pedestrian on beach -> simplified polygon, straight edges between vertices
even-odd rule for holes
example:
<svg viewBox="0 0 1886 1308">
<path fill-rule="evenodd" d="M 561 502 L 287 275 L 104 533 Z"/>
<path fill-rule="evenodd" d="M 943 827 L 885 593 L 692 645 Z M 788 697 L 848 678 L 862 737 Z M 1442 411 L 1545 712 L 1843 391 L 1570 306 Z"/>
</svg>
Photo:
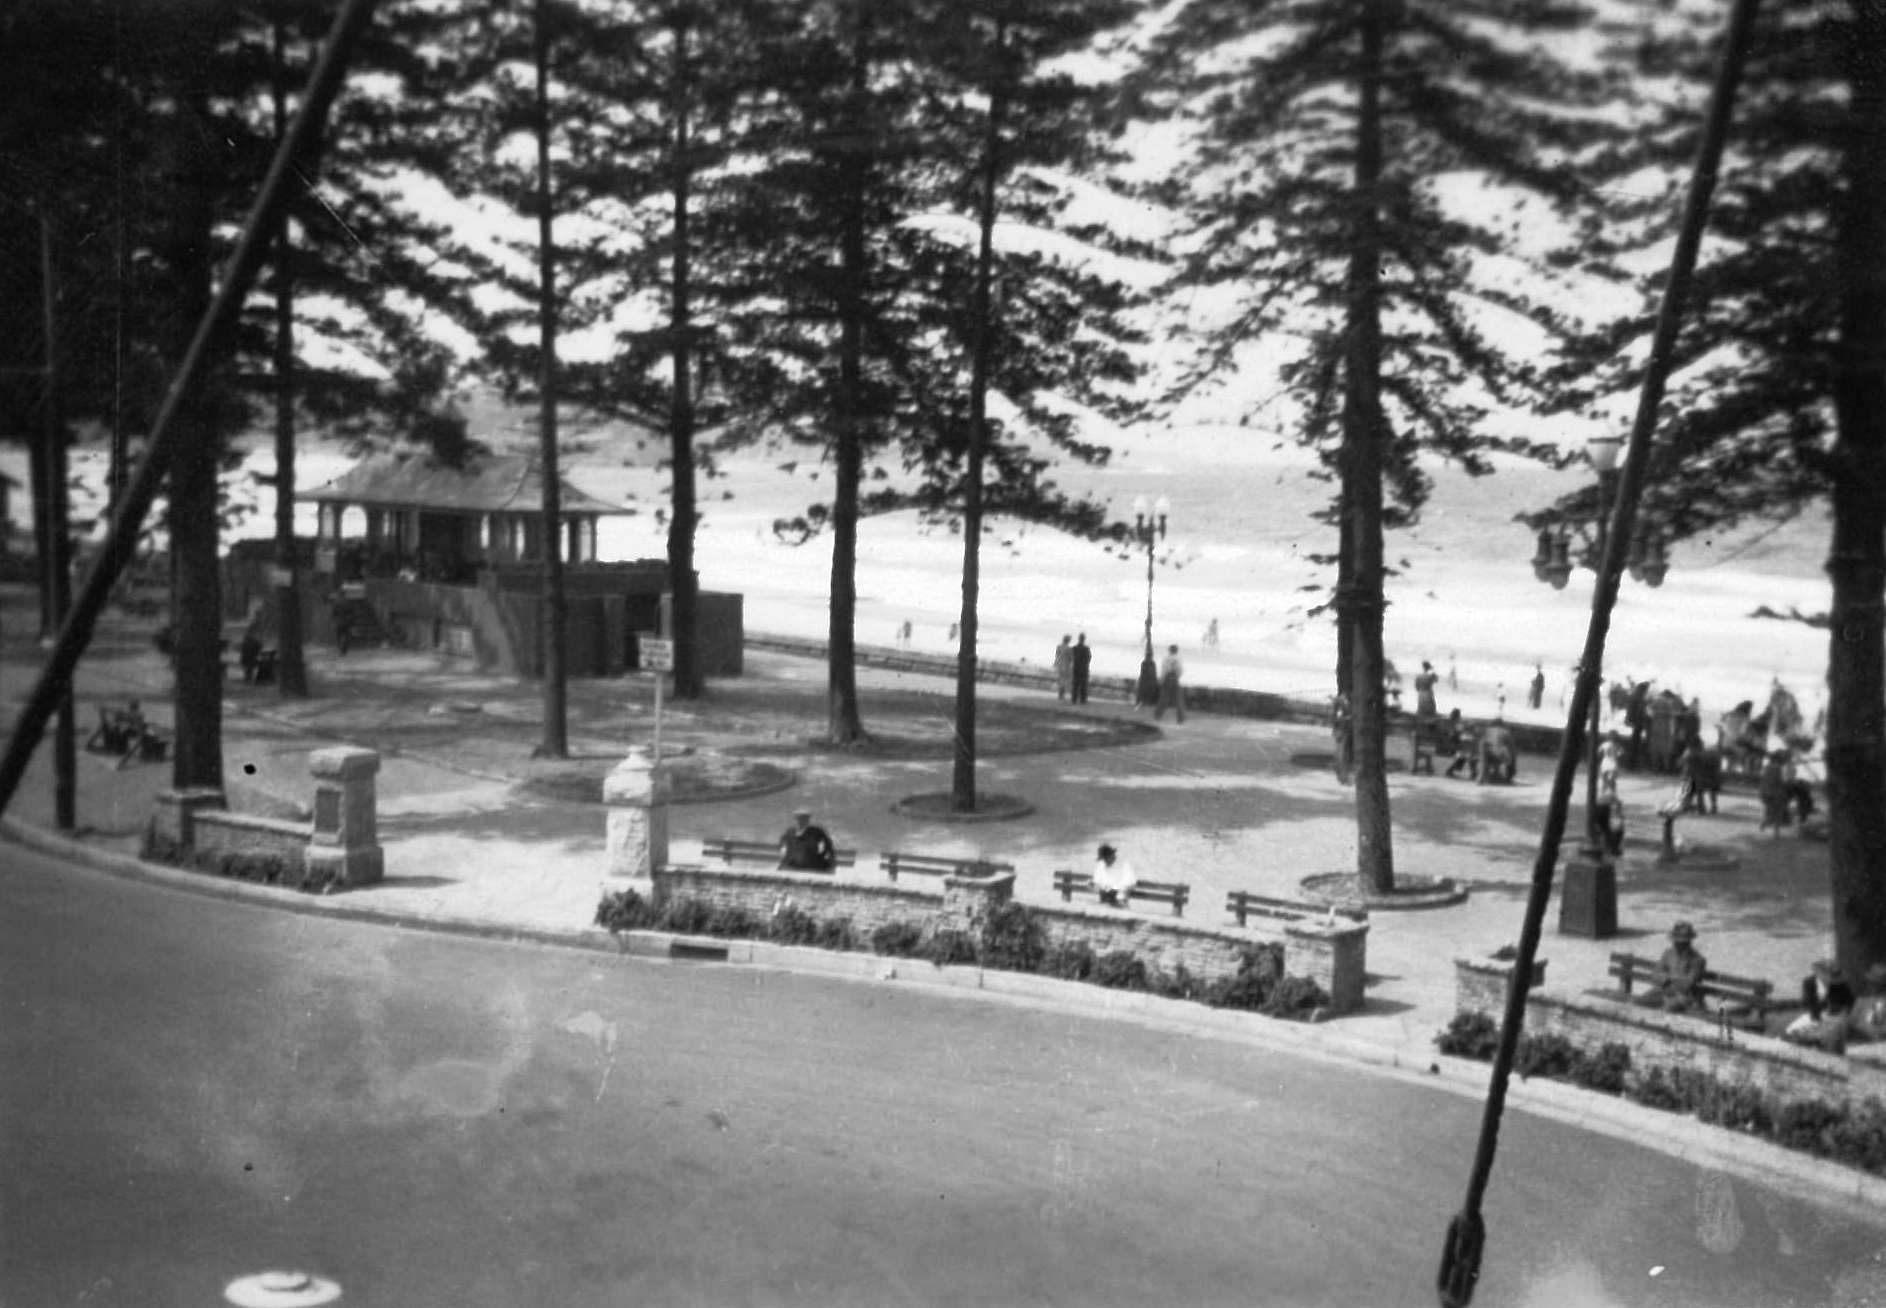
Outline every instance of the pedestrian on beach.
<svg viewBox="0 0 1886 1308">
<path fill-rule="evenodd" d="M 899 643 L 900 647 L 907 650 L 911 647 L 913 632 L 913 623 L 907 618 L 901 625 L 899 632 Z"/>
<path fill-rule="evenodd" d="M 1128 864 L 1118 856 L 1118 852 L 1111 844 L 1102 843 L 1097 850 L 1097 859 L 1092 872 L 1092 879 L 1102 904 L 1114 907 L 1124 907 L 1129 900 L 1132 887 L 1136 884 L 1136 876 Z"/>
<path fill-rule="evenodd" d="M 834 867 L 835 849 L 829 834 L 821 827 L 812 823 L 812 811 L 806 807 L 794 810 L 794 824 L 787 828 L 780 840 L 780 859 L 778 868 L 788 870 L 829 871 Z"/>
<path fill-rule="evenodd" d="M 1414 682 L 1417 698 L 1416 715 L 1418 720 L 1430 720 L 1438 716 L 1435 688 L 1439 678 L 1429 661 L 1423 660 L 1420 673 L 1415 677 Z"/>
<path fill-rule="evenodd" d="M 1528 693 L 1528 706 L 1532 709 L 1539 709 L 1542 705 L 1545 683 L 1545 677 L 1541 663 L 1536 662 L 1533 676 L 1529 684 Z"/>
<path fill-rule="evenodd" d="M 1062 641 L 1055 649 L 1053 661 L 1058 700 L 1067 700 L 1071 692 L 1073 670 L 1072 647 L 1072 636 L 1064 634 Z"/>
<path fill-rule="evenodd" d="M 1092 653 L 1083 632 L 1079 634 L 1077 641 L 1070 651 L 1071 683 L 1072 702 L 1076 704 L 1088 703 L 1088 695 Z"/>
<path fill-rule="evenodd" d="M 1206 647 L 1215 649 L 1219 642 L 1219 622 L 1215 617 L 1209 620 L 1204 636 L 1204 642 Z"/>
<path fill-rule="evenodd" d="M 1455 656 L 1451 651 L 1449 655 L 1447 675 L 1447 683 L 1451 692 L 1457 692 L 1459 688 Z"/>
<path fill-rule="evenodd" d="M 1182 724 L 1185 719 L 1183 691 L 1181 681 L 1184 668 L 1178 652 L 1179 647 L 1175 644 L 1170 646 L 1161 667 L 1158 701 L 1155 710 L 1155 719 L 1160 720 L 1168 709 L 1175 711 L 1177 722 Z"/>
</svg>

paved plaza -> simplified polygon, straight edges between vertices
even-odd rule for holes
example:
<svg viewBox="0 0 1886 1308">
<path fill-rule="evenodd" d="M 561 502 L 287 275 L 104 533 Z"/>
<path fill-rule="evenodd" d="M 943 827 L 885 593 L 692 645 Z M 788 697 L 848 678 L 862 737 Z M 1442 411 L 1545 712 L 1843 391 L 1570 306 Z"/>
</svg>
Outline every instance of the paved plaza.
<svg viewBox="0 0 1886 1308">
<path fill-rule="evenodd" d="M 1032 804 L 1026 817 L 991 823 L 917 821 L 894 811 L 898 799 L 949 789 L 950 682 L 861 666 L 862 715 L 883 746 L 844 752 L 812 744 L 825 719 L 825 667 L 817 660 L 749 649 L 744 677 L 713 682 L 704 702 L 664 706 L 663 743 L 685 760 L 738 759 L 770 792 L 678 805 L 671 810 L 671 857 L 686 861 L 698 840 L 721 836 L 771 840 L 804 803 L 859 860 L 838 876 L 877 881 L 880 850 L 978 854 L 1015 864 L 1021 901 L 1050 903 L 1056 868 L 1087 868 L 1101 839 L 1120 847 L 1142 878 L 1190 882 L 1189 921 L 1222 923 L 1227 890 L 1296 897 L 1302 877 L 1354 867 L 1354 797 L 1327 768 L 1327 735 L 1313 726 L 1189 713 L 1184 724 L 1157 723 L 1118 701 L 1072 708 L 1037 690 L 989 686 L 980 691 L 990 756 L 978 770 L 981 789 Z M 630 746 L 651 741 L 653 684 L 645 674 L 570 684 L 570 761 L 539 761 L 541 688 L 428 652 L 310 649 L 315 698 L 283 702 L 273 688 L 231 684 L 226 701 L 225 774 L 234 807 L 288 816 L 311 799 L 308 751 L 343 740 L 383 751 L 379 801 L 386 881 L 322 903 L 393 920 L 552 936 L 589 934 L 604 867 L 605 809 L 584 794 Z M 1390 777 L 1397 874 L 1453 878 L 1470 892 L 1455 906 L 1372 915 L 1365 1010 L 1328 1024 L 1329 1038 L 1371 1051 L 1375 1063 L 1425 1070 L 1454 1007 L 1453 958 L 1490 952 L 1517 939 L 1549 788 L 1550 758 L 1523 756 L 1517 785 L 1502 787 L 1394 770 Z M 1689 919 L 1712 966 L 1772 980 L 1783 996 L 1830 945 L 1825 844 L 1760 832 L 1754 794 L 1725 792 L 1718 816 L 1684 818 L 1678 829 L 1691 861 L 1658 867 L 1655 810 L 1671 790 L 1669 778 L 1625 775 L 1620 789 L 1633 823 L 1619 877 L 1619 936 L 1602 942 L 1557 934 L 1554 902 L 1542 941 L 1549 990 L 1605 989 L 1611 950 L 1657 953 L 1672 921 Z M 80 753 L 79 842 L 104 856 L 130 856 L 170 767 Z M 103 705 L 140 697 L 153 720 L 167 723 L 169 668 L 142 631 L 114 613 L 83 662 L 76 684 L 81 739 Z M 29 615 L 18 592 L 9 596 L 0 700 L 11 718 L 29 691 L 41 651 L 19 633 Z M 52 827 L 51 750 L 41 748 L 6 817 L 17 825 Z M 306 897 L 251 886 L 243 889 L 281 903 Z"/>
</svg>

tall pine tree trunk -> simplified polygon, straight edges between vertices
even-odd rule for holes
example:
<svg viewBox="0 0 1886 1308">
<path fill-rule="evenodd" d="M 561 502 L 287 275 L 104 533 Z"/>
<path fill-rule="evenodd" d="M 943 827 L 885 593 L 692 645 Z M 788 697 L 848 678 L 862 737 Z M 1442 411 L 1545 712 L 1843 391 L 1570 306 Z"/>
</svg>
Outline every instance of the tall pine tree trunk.
<svg viewBox="0 0 1886 1308">
<path fill-rule="evenodd" d="M 970 416 L 963 488 L 964 553 L 957 675 L 952 810 L 972 813 L 976 807 L 976 688 L 980 545 L 983 515 L 983 476 L 990 347 L 992 342 L 991 291 L 993 276 L 993 231 L 996 215 L 996 185 L 1000 167 L 999 143 L 1008 90 L 1006 60 L 1006 25 L 997 20 L 995 44 L 996 73 L 990 99 L 979 202 L 979 240 L 973 297 Z"/>
<path fill-rule="evenodd" d="M 1832 586 L 1827 732 L 1831 890 L 1836 951 L 1844 975 L 1858 982 L 1870 964 L 1886 963 L 1886 616 L 1886 371 L 1886 261 L 1886 85 L 1886 0 L 1851 0 L 1857 30 L 1848 50 L 1853 122 L 1847 138 L 1845 211 L 1839 236 L 1840 364 L 1835 386 L 1838 433 L 1834 454 L 1832 549 L 1828 565 Z"/>
<path fill-rule="evenodd" d="M 1351 537 L 1355 573 L 1347 601 L 1352 621 L 1353 661 L 1351 688 L 1355 741 L 1358 874 L 1363 890 L 1386 893 L 1394 886 L 1389 800 L 1386 782 L 1383 623 L 1385 603 L 1381 447 L 1385 434 L 1380 395 L 1381 339 L 1381 274 L 1380 185 L 1382 158 L 1380 107 L 1383 53 L 1383 0 L 1363 0 L 1353 230 L 1348 280 L 1343 443 L 1346 531 Z"/>
<path fill-rule="evenodd" d="M 293 248 L 290 223 L 285 217 L 276 244 L 276 329 L 274 363 L 277 384 L 275 440 L 275 594 L 278 695 L 284 699 L 306 698 L 308 691 L 300 602 L 300 584 L 294 520 L 296 495 L 295 388 Z M 273 31 L 274 116 L 277 142 L 286 138 L 288 128 L 284 27 L 277 21 Z"/>
<path fill-rule="evenodd" d="M 845 205 L 841 243 L 840 295 L 840 368 L 835 441 L 828 659 L 829 740 L 836 745 L 858 744 L 864 737 L 859 705 L 855 662 L 856 570 L 860 486 L 863 462 L 863 369 L 865 290 L 868 280 L 865 215 L 869 130 L 865 106 L 869 88 L 868 13 L 871 0 L 854 0 L 852 64 L 845 149 Z"/>
<path fill-rule="evenodd" d="M 539 458 L 542 488 L 542 602 L 540 608 L 540 642 L 543 682 L 543 739 L 534 752 L 540 758 L 567 758 L 567 609 L 563 571 L 563 526 L 561 513 L 557 418 L 557 296 L 550 150 L 549 69 L 549 41 L 543 0 L 537 0 L 533 32 L 536 80 L 537 193 L 539 238 L 540 420 Z"/>
<path fill-rule="evenodd" d="M 39 205 L 42 312 L 44 340 L 43 437 L 46 453 L 46 494 L 35 512 L 44 512 L 48 550 L 42 555 L 46 601 L 54 630 L 62 630 L 72 609 L 70 532 L 68 527 L 67 438 L 62 407 L 62 377 L 59 344 L 60 314 L 54 231 L 42 198 Z M 75 709 L 70 680 L 60 690 L 54 735 L 55 824 L 59 830 L 70 831 L 76 828 L 77 773 Z"/>
<path fill-rule="evenodd" d="M 219 568 L 218 475 L 221 435 L 215 421 L 214 378 L 207 376 L 188 409 L 177 416 L 182 434 L 169 474 L 169 521 L 175 666 L 173 784 L 176 789 L 222 788 L 222 603 Z M 199 47 L 180 62 L 180 85 L 166 126 L 171 208 L 163 255 L 170 283 L 163 356 L 173 373 L 181 367 L 196 328 L 207 312 L 212 292 L 212 235 L 217 174 L 202 82 L 215 33 L 223 24 L 206 16 L 198 31 Z"/>
<path fill-rule="evenodd" d="M 673 166 L 672 347 L 671 451 L 672 491 L 668 546 L 674 652 L 673 687 L 676 698 L 696 699 L 703 690 L 698 634 L 698 587 L 694 559 L 697 511 L 693 441 L 695 415 L 693 406 L 690 241 L 690 147 L 688 37 L 689 10 L 682 6 L 675 11 L 673 84 L 674 146 Z"/>
</svg>

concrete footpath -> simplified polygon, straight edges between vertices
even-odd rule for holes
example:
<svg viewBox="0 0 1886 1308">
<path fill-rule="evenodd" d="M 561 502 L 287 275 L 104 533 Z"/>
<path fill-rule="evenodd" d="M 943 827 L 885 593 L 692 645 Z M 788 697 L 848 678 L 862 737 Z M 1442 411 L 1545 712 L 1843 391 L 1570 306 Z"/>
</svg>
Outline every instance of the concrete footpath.
<svg viewBox="0 0 1886 1308">
<path fill-rule="evenodd" d="M 1025 799 L 1032 813 L 1003 822 L 931 823 L 894 812 L 898 799 L 949 790 L 952 686 L 935 678 L 865 667 L 858 674 L 871 748 L 844 752 L 813 745 L 826 715 L 823 663 L 777 652 L 749 651 L 745 677 L 714 682 L 702 703 L 664 706 L 663 749 L 698 774 L 702 800 L 671 809 L 671 858 L 689 860 L 705 837 L 773 838 L 803 802 L 860 858 L 843 876 L 876 881 L 878 851 L 982 853 L 1016 864 L 1019 899 L 1050 903 L 1054 868 L 1088 866 L 1101 839 L 1118 845 L 1141 877 L 1191 883 L 1190 919 L 1218 922 L 1228 889 L 1296 897 L 1302 877 L 1354 867 L 1354 796 L 1331 775 L 1326 734 L 1310 726 L 1196 714 L 1154 725 L 1123 703 L 1070 707 L 1035 689 L 993 685 L 982 690 L 980 791 Z M 169 784 L 169 766 L 80 753 L 78 830 L 54 832 L 50 742 L 41 746 L 0 832 L 106 871 L 304 912 L 614 951 L 624 946 L 590 923 L 603 885 L 604 809 L 594 800 L 601 777 L 630 744 L 650 742 L 654 685 L 646 675 L 570 684 L 568 761 L 532 759 L 541 738 L 541 689 L 429 652 L 312 649 L 313 698 L 287 702 L 272 687 L 230 686 L 225 706 L 224 771 L 233 808 L 287 816 L 307 810 L 309 750 L 344 741 L 380 750 L 379 807 L 388 876 L 382 885 L 321 898 L 142 864 L 134 856 L 155 795 Z M 1453 1013 L 1455 957 L 1484 955 L 1517 938 L 1546 800 L 1551 760 L 1526 756 L 1513 787 L 1391 773 L 1397 875 L 1449 876 L 1469 890 L 1465 903 L 1417 912 L 1376 912 L 1370 925 L 1368 1001 L 1362 1013 L 1308 1026 L 1078 985 L 757 945 L 740 953 L 758 963 L 977 991 L 1003 1002 L 1115 1016 L 1347 1061 L 1483 1097 L 1487 1068 L 1437 1055 L 1432 1041 Z M 1759 833 L 1753 795 L 1725 794 L 1719 815 L 1684 820 L 1685 861 L 1659 868 L 1654 810 L 1669 791 L 1668 779 L 1626 777 L 1622 790 L 1633 833 L 1620 869 L 1620 936 L 1603 942 L 1558 935 L 1554 902 L 1542 943 L 1549 990 L 1605 989 L 1610 951 L 1657 952 L 1671 921 L 1688 919 L 1714 965 L 1791 989 L 1829 942 L 1826 845 Z M 1545 1082 L 1514 1083 L 1512 1105 L 1632 1139 L 1810 1198 L 1866 1201 L 1886 1213 L 1886 1181 L 1620 1100 Z M 168 724 L 170 670 L 137 622 L 112 614 L 74 681 L 81 744 L 103 706 L 138 697 L 151 720 Z M 29 615 L 10 591 L 0 621 L 0 710 L 10 723 L 30 690 L 42 651 L 18 634 Z"/>
</svg>

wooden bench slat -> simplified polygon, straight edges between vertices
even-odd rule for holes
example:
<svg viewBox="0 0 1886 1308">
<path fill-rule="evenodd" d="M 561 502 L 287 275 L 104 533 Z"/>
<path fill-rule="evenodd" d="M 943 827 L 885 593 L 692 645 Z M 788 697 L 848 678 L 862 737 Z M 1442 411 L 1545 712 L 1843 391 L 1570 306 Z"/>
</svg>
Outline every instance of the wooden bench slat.
<svg viewBox="0 0 1886 1308">
<path fill-rule="evenodd" d="M 1253 915 L 1293 920 L 1327 916 L 1332 913 L 1353 922 L 1367 922 L 1369 914 L 1365 908 L 1320 905 L 1260 895 L 1244 891 L 1232 891 L 1227 894 L 1226 911 L 1234 916 L 1240 926 L 1246 925 L 1246 915 Z"/>
<path fill-rule="evenodd" d="M 921 855 L 892 851 L 880 855 L 880 870 L 885 872 L 892 881 L 896 881 L 900 872 L 936 876 L 951 875 L 983 877 L 1011 872 L 1015 869 L 1011 864 L 970 857 Z"/>
<path fill-rule="evenodd" d="M 718 859 L 730 865 L 736 862 L 762 863 L 774 866 L 779 862 L 779 843 L 726 838 L 713 838 L 702 840 L 703 857 Z M 833 852 L 833 869 L 815 869 L 803 868 L 786 870 L 816 873 L 832 872 L 839 867 L 849 867 L 855 865 L 856 853 L 854 849 L 835 848 Z"/>
<path fill-rule="evenodd" d="M 1128 905 L 1136 898 L 1168 904 L 1172 907 L 1174 916 L 1181 916 L 1190 896 L 1189 883 L 1139 880 L 1125 892 L 1125 900 Z M 1075 891 L 1098 894 L 1091 875 L 1063 869 L 1054 872 L 1054 886 L 1065 902 L 1070 902 Z"/>
</svg>

